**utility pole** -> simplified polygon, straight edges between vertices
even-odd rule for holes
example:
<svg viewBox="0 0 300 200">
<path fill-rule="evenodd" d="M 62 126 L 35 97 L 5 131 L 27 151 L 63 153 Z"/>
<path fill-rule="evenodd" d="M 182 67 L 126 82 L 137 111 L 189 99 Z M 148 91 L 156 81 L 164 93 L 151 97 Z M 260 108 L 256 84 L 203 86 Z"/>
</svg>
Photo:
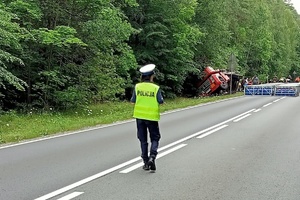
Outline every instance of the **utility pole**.
<svg viewBox="0 0 300 200">
<path fill-rule="evenodd" d="M 230 69 L 230 94 L 232 94 L 232 77 L 234 69 L 235 69 L 236 61 L 235 55 L 232 53 L 231 53 L 228 64 Z"/>
<path fill-rule="evenodd" d="M 296 73 L 297 75 L 296 71 L 293 71 L 293 80 L 290 81 L 294 82 L 296 78 Z"/>
</svg>

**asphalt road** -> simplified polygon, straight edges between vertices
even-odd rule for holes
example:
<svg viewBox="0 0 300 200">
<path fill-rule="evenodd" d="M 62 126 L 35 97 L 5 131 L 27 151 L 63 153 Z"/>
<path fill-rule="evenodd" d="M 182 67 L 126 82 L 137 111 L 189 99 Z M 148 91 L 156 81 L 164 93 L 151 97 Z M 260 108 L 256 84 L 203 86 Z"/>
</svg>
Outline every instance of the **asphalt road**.
<svg viewBox="0 0 300 200">
<path fill-rule="evenodd" d="M 300 135 L 299 131 L 300 97 L 275 97 L 247 96 L 234 99 L 198 106 L 163 114 L 161 119 L 160 126 L 162 136 L 157 163 L 157 173 L 150 173 L 142 170 L 139 145 L 136 135 L 135 121 L 132 120 L 111 125 L 37 141 L 31 141 L 25 144 L 19 144 L 12 146 L 5 146 L 0 148 L 0 200 L 45 200 L 49 199 L 64 200 L 74 199 L 87 200 L 118 200 L 122 199 L 135 200 L 167 200 L 172 199 L 219 200 L 300 200 Z"/>
</svg>

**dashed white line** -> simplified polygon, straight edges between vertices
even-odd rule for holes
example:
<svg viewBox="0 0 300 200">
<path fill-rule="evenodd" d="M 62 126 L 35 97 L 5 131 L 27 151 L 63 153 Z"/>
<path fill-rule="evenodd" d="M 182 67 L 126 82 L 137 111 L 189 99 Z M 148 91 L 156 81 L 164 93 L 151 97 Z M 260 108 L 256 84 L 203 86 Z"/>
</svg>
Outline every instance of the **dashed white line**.
<svg viewBox="0 0 300 200">
<path fill-rule="evenodd" d="M 274 100 L 273 102 L 275 103 L 287 97 L 284 97 L 286 96 L 282 97 L 279 99 Z"/>
<path fill-rule="evenodd" d="M 29 141 L 19 142 L 21 143 L 9 144 L 4 146 L 0 146 L 0 150 L 3 149 L 29 144 L 33 143 L 40 142 L 47 140 L 59 138 L 73 135 L 85 132 L 92 131 L 105 128 L 128 123 L 135 121 L 135 119 L 130 119 L 124 121 L 112 123 L 113 124 L 106 124 L 99 126 L 82 130 L 66 133 L 61 134 L 57 135 L 52 135 L 48 137 L 35 139 Z M 234 97 L 232 98 L 226 99 L 213 102 L 206 103 L 194 106 L 186 107 L 188 108 L 177 109 L 175 110 L 162 113 L 161 115 L 165 115 L 186 110 L 204 106 L 216 103 L 230 100 L 231 99 L 240 98 L 238 97 Z"/>
<path fill-rule="evenodd" d="M 34 200 L 46 200 L 53 197 L 63 193 L 70 190 L 87 183 L 99 178 L 108 174 L 124 167 L 135 162 L 136 162 L 142 158 L 138 157 L 134 159 L 133 159 L 118 165 L 112 168 L 106 170 L 94 175 L 77 182 L 70 185 L 57 190 L 46 195 L 40 197 Z"/>
<path fill-rule="evenodd" d="M 177 146 L 164 152 L 157 155 L 157 159 L 162 157 L 175 151 L 187 145 L 188 144 L 181 144 Z M 143 162 L 141 162 L 137 164 L 122 171 L 119 172 L 121 173 L 128 173 L 142 166 L 143 166 Z"/>
<path fill-rule="evenodd" d="M 134 163 L 140 160 L 142 158 L 138 157 L 133 159 L 106 170 L 99 173 L 91 176 L 79 181 L 62 188 L 50 193 L 35 199 L 36 200 L 46 200 L 63 193 L 70 190 L 99 178 L 113 172 L 126 166 Z M 252 109 L 232 118 L 201 131 L 181 139 L 163 147 L 158 149 L 158 151 L 162 151 L 163 150 L 171 147 L 190 139 L 195 137 L 201 134 L 206 132 L 223 125 L 231 121 L 247 114 L 248 113 L 252 112 L 256 109 Z"/>
<path fill-rule="evenodd" d="M 241 117 L 242 116 L 246 115 L 246 114 L 254 111 L 256 109 L 252 109 L 239 115 L 229 119 L 220 123 L 210 127 L 198 132 L 181 139 L 170 144 L 163 147 L 158 150 L 158 151 L 162 151 L 163 150 L 171 147 L 188 140 L 195 137 L 199 136 L 199 135 L 211 130 L 227 123 L 233 120 Z"/>
<path fill-rule="evenodd" d="M 272 104 L 273 103 L 269 103 L 267 104 L 266 104 L 262 107 L 266 107 Z"/>
<path fill-rule="evenodd" d="M 205 133 L 197 137 L 198 138 L 200 139 L 205 137 L 215 132 L 228 126 L 229 125 L 223 125 L 215 129 Z"/>
<path fill-rule="evenodd" d="M 59 199 L 57 200 L 69 200 L 74 198 L 84 193 L 82 192 L 74 192 L 70 194 Z"/>
<path fill-rule="evenodd" d="M 251 115 L 252 114 L 249 114 L 245 115 L 235 120 L 233 120 L 233 122 L 237 122 Z"/>
<path fill-rule="evenodd" d="M 256 113 L 257 112 L 261 111 L 261 109 L 256 109 L 258 110 L 252 111 Z"/>
</svg>

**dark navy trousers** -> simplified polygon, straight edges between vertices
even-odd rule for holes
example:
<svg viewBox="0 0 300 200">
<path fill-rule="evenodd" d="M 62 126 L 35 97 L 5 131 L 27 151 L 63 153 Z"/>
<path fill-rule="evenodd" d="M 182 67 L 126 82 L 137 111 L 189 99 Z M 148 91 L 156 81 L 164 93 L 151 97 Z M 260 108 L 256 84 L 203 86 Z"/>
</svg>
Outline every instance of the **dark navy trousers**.
<svg viewBox="0 0 300 200">
<path fill-rule="evenodd" d="M 149 131 L 150 142 L 151 140 L 150 153 L 150 157 L 152 157 L 155 159 L 157 155 L 157 150 L 159 145 L 159 141 L 161 137 L 159 129 L 158 121 L 152 121 L 141 119 L 136 119 L 137 129 L 137 136 L 140 142 L 141 148 L 141 152 L 142 152 L 141 156 L 143 160 L 145 163 L 148 162 L 149 158 L 148 153 L 148 133 Z"/>
</svg>

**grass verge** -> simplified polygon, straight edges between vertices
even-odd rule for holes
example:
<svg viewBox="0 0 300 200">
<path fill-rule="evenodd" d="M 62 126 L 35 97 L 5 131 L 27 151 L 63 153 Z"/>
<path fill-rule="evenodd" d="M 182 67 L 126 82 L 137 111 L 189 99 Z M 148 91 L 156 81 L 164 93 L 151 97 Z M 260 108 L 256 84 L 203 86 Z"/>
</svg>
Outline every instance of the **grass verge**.
<svg viewBox="0 0 300 200">
<path fill-rule="evenodd" d="M 108 124 L 125 120 L 132 119 L 133 107 L 129 102 L 110 102 L 96 105 L 92 105 L 82 110 L 75 110 L 64 112 L 58 112 L 54 111 L 40 114 L 33 110 L 26 114 L 19 114 L 15 112 L 9 112 L 1 116 L 0 117 L 0 144 L 13 143 L 35 138 L 52 135 L 65 132 L 83 129 L 94 126 Z M 178 98 L 170 100 L 166 100 L 166 104 L 161 107 L 161 112 L 207 103 L 239 96 L 244 95 L 241 93 L 237 93 L 230 95 L 216 96 L 212 97 L 192 98 Z"/>
</svg>

